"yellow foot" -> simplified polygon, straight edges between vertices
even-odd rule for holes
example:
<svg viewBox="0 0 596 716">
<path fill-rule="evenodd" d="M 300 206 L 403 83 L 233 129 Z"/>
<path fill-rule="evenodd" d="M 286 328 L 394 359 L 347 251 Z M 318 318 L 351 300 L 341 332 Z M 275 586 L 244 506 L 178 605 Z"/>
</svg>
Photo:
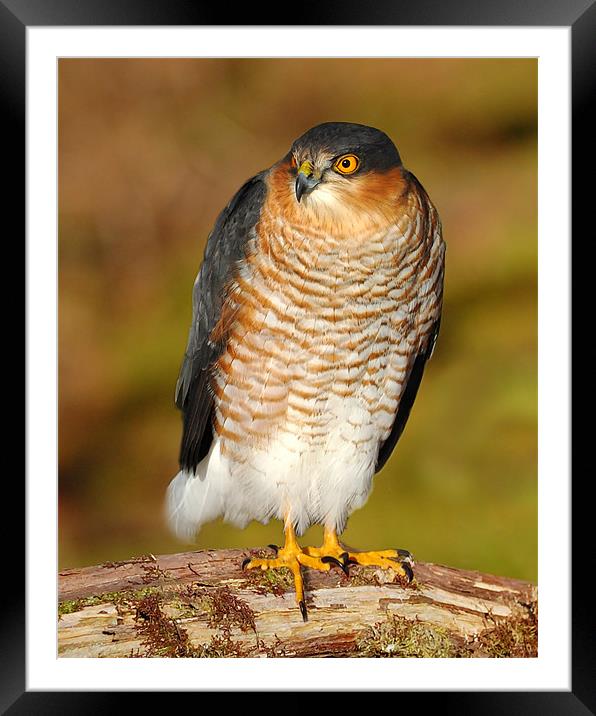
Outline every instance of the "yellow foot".
<svg viewBox="0 0 596 716">
<path fill-rule="evenodd" d="M 303 549 L 310 556 L 319 558 L 322 562 L 337 563 L 346 573 L 350 564 L 359 564 L 365 566 L 377 566 L 386 569 L 390 569 L 412 581 L 413 575 L 412 566 L 414 562 L 412 555 L 405 549 L 393 549 L 365 552 L 355 552 L 347 550 L 340 543 L 334 531 L 325 529 L 323 545 L 319 548 L 309 547 Z"/>
<path fill-rule="evenodd" d="M 264 570 L 286 568 L 292 572 L 294 580 L 296 599 L 304 621 L 308 621 L 301 567 L 307 567 L 323 571 L 329 571 L 332 564 L 339 566 L 348 575 L 349 564 L 372 565 L 392 570 L 411 581 L 413 577 L 412 567 L 413 563 L 412 555 L 406 550 L 394 549 L 366 552 L 354 552 L 346 550 L 339 542 L 334 530 L 325 529 L 323 545 L 319 547 L 309 547 L 301 548 L 297 541 L 292 525 L 286 524 L 286 543 L 281 549 L 274 545 L 268 545 L 276 551 L 276 557 L 271 559 L 261 558 L 246 558 L 242 564 L 243 569 L 260 569 Z"/>
<path fill-rule="evenodd" d="M 242 565 L 242 569 L 255 569 L 259 568 L 263 570 L 285 568 L 290 569 L 294 578 L 296 601 L 299 607 L 304 621 L 308 620 L 304 594 L 304 586 L 301 571 L 302 566 L 329 572 L 331 562 L 336 560 L 327 560 L 311 556 L 296 543 L 295 539 L 290 539 L 287 532 L 287 538 L 286 545 L 280 549 L 273 545 L 269 545 L 278 551 L 274 559 L 256 558 L 246 558 Z M 342 569 L 346 569 L 341 563 Z"/>
<path fill-rule="evenodd" d="M 412 571 L 413 560 L 412 556 L 407 550 L 399 549 L 384 550 L 365 552 L 348 552 L 348 558 L 345 564 L 357 564 L 365 566 L 371 565 L 393 570 L 402 576 L 406 577 L 409 583 L 413 578 L 413 569 Z"/>
</svg>

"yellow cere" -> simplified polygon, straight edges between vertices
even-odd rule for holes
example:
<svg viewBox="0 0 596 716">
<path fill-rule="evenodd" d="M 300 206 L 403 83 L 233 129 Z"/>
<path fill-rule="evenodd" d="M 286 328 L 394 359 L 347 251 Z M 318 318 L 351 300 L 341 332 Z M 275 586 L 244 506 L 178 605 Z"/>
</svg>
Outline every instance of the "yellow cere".
<svg viewBox="0 0 596 716">
<path fill-rule="evenodd" d="M 298 172 L 304 174 L 309 178 L 312 174 L 314 169 L 313 165 L 310 161 L 306 160 L 300 165 L 300 169 L 299 167 Z"/>
</svg>

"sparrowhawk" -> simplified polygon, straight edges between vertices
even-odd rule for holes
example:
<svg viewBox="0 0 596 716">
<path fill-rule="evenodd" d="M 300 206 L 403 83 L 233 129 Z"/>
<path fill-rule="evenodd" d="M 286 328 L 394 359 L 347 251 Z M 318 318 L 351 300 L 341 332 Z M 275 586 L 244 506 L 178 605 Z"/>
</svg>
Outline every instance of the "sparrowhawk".
<svg viewBox="0 0 596 716">
<path fill-rule="evenodd" d="M 418 179 L 404 167 L 394 143 L 384 132 L 364 125 L 336 122 L 317 125 L 298 138 L 280 161 L 247 181 L 221 212 L 208 239 L 202 264 L 194 285 L 192 326 L 176 389 L 176 403 L 184 415 L 179 472 L 167 490 L 167 517 L 176 535 L 189 540 L 203 524 L 219 517 L 242 528 L 251 520 L 283 519 L 286 541 L 274 559 L 246 559 L 245 568 L 289 568 L 293 571 L 297 601 L 305 620 L 306 612 L 301 566 L 327 570 L 335 563 L 347 571 L 349 563 L 378 565 L 412 578 L 411 555 L 405 550 L 349 551 L 338 542 L 349 515 L 367 501 L 375 474 L 384 466 L 402 433 L 437 337 L 441 317 L 445 247 L 438 213 Z M 301 548 L 295 538 L 313 524 L 324 525 L 323 546 Z"/>
</svg>

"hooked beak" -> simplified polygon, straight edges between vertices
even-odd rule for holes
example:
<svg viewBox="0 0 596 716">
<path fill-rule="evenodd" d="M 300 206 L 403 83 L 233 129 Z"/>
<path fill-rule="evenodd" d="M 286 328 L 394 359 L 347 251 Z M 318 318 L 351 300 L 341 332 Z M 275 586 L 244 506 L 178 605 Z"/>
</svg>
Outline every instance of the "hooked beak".
<svg viewBox="0 0 596 716">
<path fill-rule="evenodd" d="M 304 161 L 298 170 L 295 185 L 295 191 L 298 202 L 300 202 L 303 195 L 310 192 L 320 183 L 320 179 L 315 178 L 313 174 L 313 165 L 308 161 Z"/>
</svg>

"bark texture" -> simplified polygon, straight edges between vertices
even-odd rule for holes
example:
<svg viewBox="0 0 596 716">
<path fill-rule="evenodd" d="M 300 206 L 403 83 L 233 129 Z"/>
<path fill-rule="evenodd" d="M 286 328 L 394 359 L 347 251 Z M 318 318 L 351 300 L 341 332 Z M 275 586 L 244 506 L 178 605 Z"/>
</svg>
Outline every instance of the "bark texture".
<svg viewBox="0 0 596 716">
<path fill-rule="evenodd" d="M 527 582 L 427 563 L 414 564 L 414 581 L 407 585 L 395 572 L 353 565 L 348 578 L 335 566 L 327 573 L 304 569 L 309 621 L 304 623 L 294 599 L 293 583 L 289 571 L 242 571 L 241 563 L 248 556 L 273 556 L 268 550 L 223 550 L 190 552 L 156 557 L 148 555 L 125 561 L 63 571 L 59 574 L 58 653 L 60 657 L 324 657 L 537 657 L 537 588 Z"/>
</svg>

